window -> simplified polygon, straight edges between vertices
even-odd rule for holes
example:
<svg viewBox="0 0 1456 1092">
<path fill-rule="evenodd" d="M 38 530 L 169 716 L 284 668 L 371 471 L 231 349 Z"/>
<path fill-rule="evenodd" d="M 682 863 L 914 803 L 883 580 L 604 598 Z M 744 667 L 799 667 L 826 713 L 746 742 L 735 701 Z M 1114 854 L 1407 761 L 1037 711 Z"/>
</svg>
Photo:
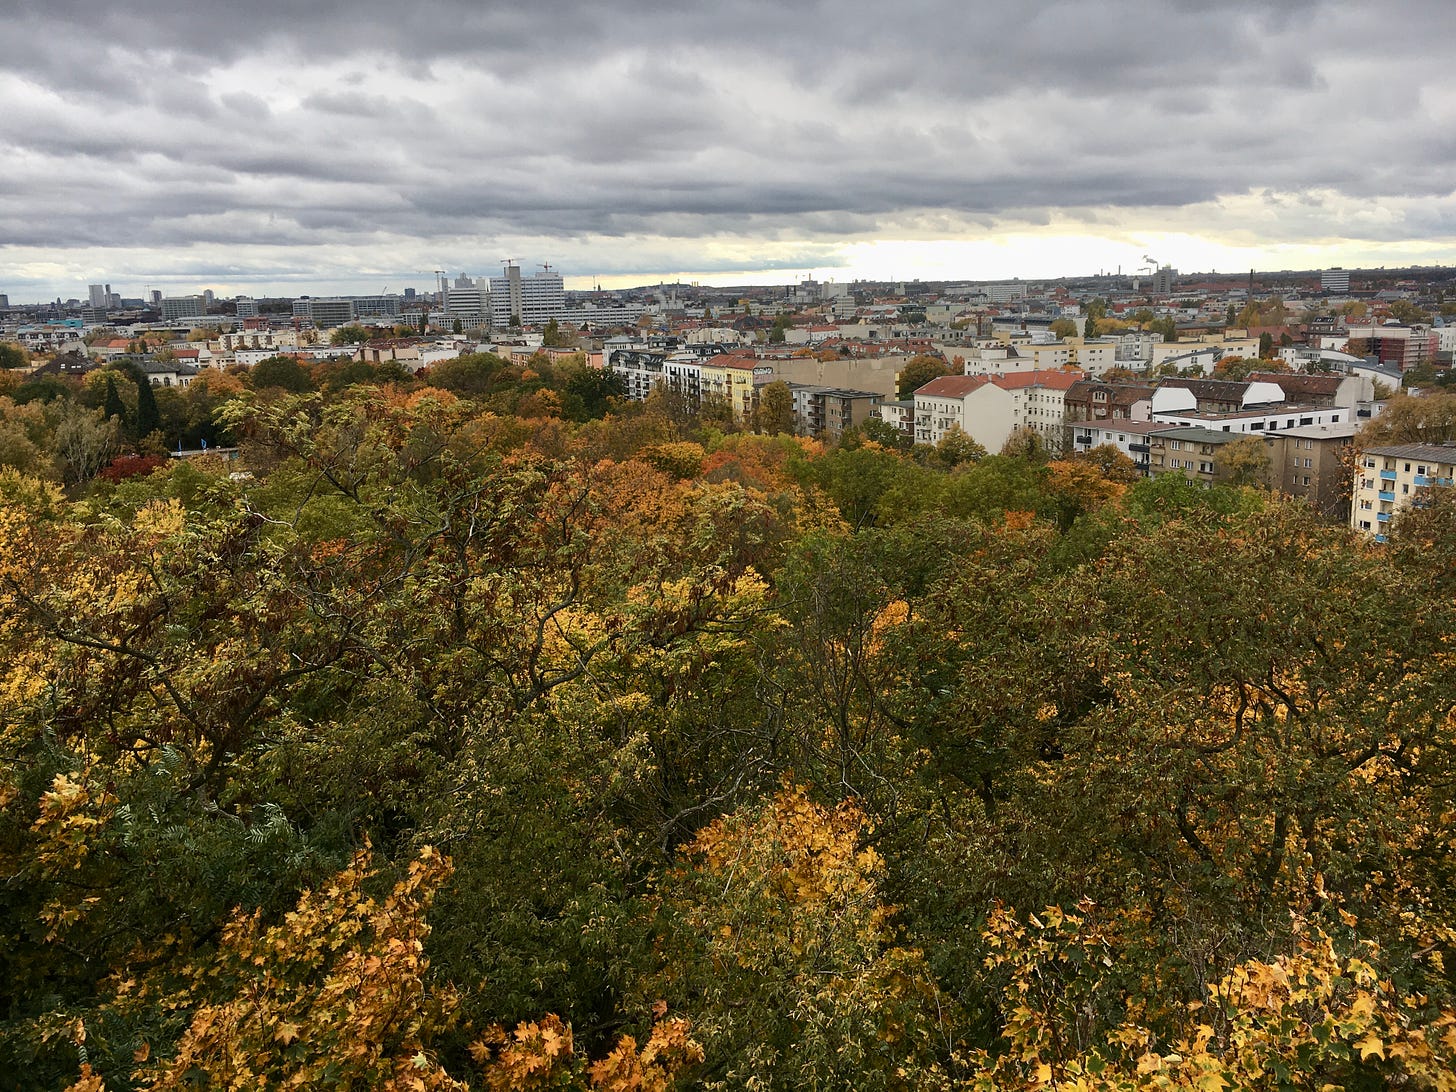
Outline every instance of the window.
<svg viewBox="0 0 1456 1092">
<path fill-rule="evenodd" d="M 1375 469 L 1376 464 L 1373 458 L 1365 458 L 1363 466 L 1368 469 Z"/>
<path fill-rule="evenodd" d="M 1200 472 L 1210 474 L 1214 472 L 1214 467 L 1212 463 L 1204 461 L 1206 462 L 1200 462 L 1199 467 Z"/>
<path fill-rule="evenodd" d="M 1367 511 L 1373 509 L 1373 503 L 1369 500 L 1362 500 L 1360 503 L 1360 509 Z"/>
<path fill-rule="evenodd" d="M 1370 530 L 1370 520 L 1361 520 L 1359 525 L 1362 530 Z"/>
<path fill-rule="evenodd" d="M 1312 468 L 1312 459 L 1308 457 L 1304 459 L 1304 468 Z"/>
<path fill-rule="evenodd" d="M 1310 484 L 1310 476 L 1303 476 L 1302 483 L 1307 488 Z"/>
<path fill-rule="evenodd" d="M 1426 473 L 1426 466 L 1417 464 L 1417 474 L 1424 476 Z"/>
<path fill-rule="evenodd" d="M 1410 487 L 1408 483 L 1402 485 L 1402 491 L 1403 495 L 1409 495 Z"/>
</svg>

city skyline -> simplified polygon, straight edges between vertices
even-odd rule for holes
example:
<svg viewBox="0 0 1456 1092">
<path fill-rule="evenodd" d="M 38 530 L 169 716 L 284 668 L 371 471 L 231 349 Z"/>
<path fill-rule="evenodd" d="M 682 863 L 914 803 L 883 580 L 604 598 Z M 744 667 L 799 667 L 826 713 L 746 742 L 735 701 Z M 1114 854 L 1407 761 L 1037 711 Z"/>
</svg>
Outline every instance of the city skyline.
<svg viewBox="0 0 1456 1092">
<path fill-rule="evenodd" d="M 1146 257 L 1190 272 L 1456 264 L 1455 93 L 1444 85 L 1442 48 L 1456 24 L 1450 5 L 1418 0 L 1372 7 L 1313 0 L 1268 9 L 1254 2 L 984 5 L 910 4 L 887 19 L 878 5 L 732 3 L 702 10 L 564 2 L 500 11 L 441 1 L 414 10 L 407 21 L 385 5 L 195 5 L 186 21 L 144 3 L 113 11 L 70 0 L 6 17 L 12 48 L 0 62 L 0 141 L 8 149 L 8 191 L 0 197 L 0 288 L 14 301 L 83 295 L 90 284 L 109 283 L 120 291 L 275 295 L 427 290 L 436 268 L 491 277 L 506 257 L 560 268 L 570 288 L 619 287 L 677 279 L 714 285 L 823 280 L 1043 279 L 1141 267 Z"/>
</svg>

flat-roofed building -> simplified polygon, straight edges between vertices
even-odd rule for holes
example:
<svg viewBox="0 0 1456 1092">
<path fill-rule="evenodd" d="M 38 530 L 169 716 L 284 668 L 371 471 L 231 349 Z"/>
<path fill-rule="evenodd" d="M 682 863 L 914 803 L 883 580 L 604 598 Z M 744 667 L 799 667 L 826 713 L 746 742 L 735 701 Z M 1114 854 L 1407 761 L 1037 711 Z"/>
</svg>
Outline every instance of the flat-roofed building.
<svg viewBox="0 0 1456 1092">
<path fill-rule="evenodd" d="M 1413 504 L 1421 504 L 1432 487 L 1451 487 L 1456 476 L 1456 445 L 1405 444 L 1372 447 L 1356 453 L 1350 519 L 1352 528 L 1372 536 L 1379 542 L 1386 541 L 1390 524 L 1398 513 Z"/>
</svg>

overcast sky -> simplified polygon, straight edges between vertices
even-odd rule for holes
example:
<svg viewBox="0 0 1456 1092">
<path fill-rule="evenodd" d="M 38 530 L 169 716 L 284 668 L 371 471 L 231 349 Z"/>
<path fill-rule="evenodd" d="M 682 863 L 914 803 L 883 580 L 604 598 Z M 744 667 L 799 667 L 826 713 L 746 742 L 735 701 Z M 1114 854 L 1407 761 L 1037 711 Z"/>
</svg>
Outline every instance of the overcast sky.
<svg viewBox="0 0 1456 1092">
<path fill-rule="evenodd" d="M 1453 0 L 1173 0 L 805 2 L 665 0 L 457 2 L 133 0 L 9 0 L 0 10 L 0 289 L 14 301 L 85 295 L 85 284 L 106 280 L 118 291 L 301 293 L 429 287 L 434 268 L 488 275 L 504 257 L 560 269 L 573 287 L 681 278 L 716 283 L 862 277 L 1042 277 L 1138 267 L 1146 255 L 1185 270 L 1456 263 L 1456 85 L 1449 77 L 1456 24 Z"/>
</svg>

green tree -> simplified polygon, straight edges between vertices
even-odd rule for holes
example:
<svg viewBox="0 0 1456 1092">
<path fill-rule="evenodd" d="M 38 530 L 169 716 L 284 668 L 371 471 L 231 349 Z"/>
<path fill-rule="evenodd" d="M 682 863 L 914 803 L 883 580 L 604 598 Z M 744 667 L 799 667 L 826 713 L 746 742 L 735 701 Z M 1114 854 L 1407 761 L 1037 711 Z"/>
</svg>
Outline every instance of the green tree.
<svg viewBox="0 0 1456 1092">
<path fill-rule="evenodd" d="M 120 366 L 136 386 L 137 398 L 135 419 L 132 423 L 134 436 L 139 444 L 156 434 L 160 434 L 163 422 L 151 381 L 139 364 L 129 361 Z"/>
<path fill-rule="evenodd" d="M 782 381 L 775 381 L 760 388 L 758 402 L 754 412 L 754 423 L 755 431 L 766 435 L 793 434 L 795 430 L 793 396 L 787 384 Z"/>
<path fill-rule="evenodd" d="M 506 362 L 495 354 L 485 353 L 472 353 L 437 362 L 429 367 L 423 374 L 425 382 L 463 397 L 482 398 L 495 389 L 506 368 Z"/>
<path fill-rule="evenodd" d="M 950 374 L 950 370 L 942 358 L 926 354 L 912 356 L 897 375 L 897 397 L 901 400 L 911 399 L 916 390 L 936 378 Z"/>
<path fill-rule="evenodd" d="M 589 367 L 583 364 L 571 369 L 564 387 L 566 416 L 573 420 L 582 421 L 604 417 L 618 404 L 626 399 L 626 384 L 621 375 L 610 369 Z"/>
<path fill-rule="evenodd" d="M 1268 445 L 1262 437 L 1250 435 L 1241 437 L 1223 445 L 1218 452 L 1217 458 L 1226 480 L 1233 486 L 1254 486 L 1265 488 L 1270 487 L 1272 462 Z"/>
<path fill-rule="evenodd" d="M 963 464 L 975 462 L 987 455 L 986 449 L 957 425 L 953 425 L 935 446 L 929 458 L 930 465 L 945 470 L 951 470 Z"/>
<path fill-rule="evenodd" d="M 15 344 L 0 342 L 0 369 L 12 369 L 24 366 L 26 359 L 24 350 Z"/>
<path fill-rule="evenodd" d="M 557 320 L 553 318 L 548 321 L 543 329 L 543 347 L 575 347 L 576 339 L 561 329 Z"/>
<path fill-rule="evenodd" d="M 1075 336 L 1077 332 L 1076 324 L 1070 318 L 1058 318 L 1051 323 L 1049 327 L 1051 333 L 1059 339 L 1064 339 Z"/>
<path fill-rule="evenodd" d="M 337 346 L 367 343 L 374 334 L 371 330 L 358 324 L 348 324 L 334 329 L 330 335 L 330 344 Z"/>
<path fill-rule="evenodd" d="M 118 427 L 125 432 L 127 424 L 126 408 L 116 388 L 114 375 L 108 372 L 106 379 L 105 395 L 102 408 L 104 417 L 109 420 L 114 418 L 118 423 Z"/>
<path fill-rule="evenodd" d="M 248 379 L 255 390 L 274 388 L 294 392 L 306 392 L 314 389 L 314 383 L 307 370 L 294 358 L 280 355 L 267 358 L 254 365 L 248 373 Z"/>
<path fill-rule="evenodd" d="M 1431 320 L 1431 314 L 1409 300 L 1405 299 L 1398 299 L 1389 306 L 1389 314 L 1398 321 L 1406 325 L 1421 324 L 1428 324 Z"/>
</svg>

